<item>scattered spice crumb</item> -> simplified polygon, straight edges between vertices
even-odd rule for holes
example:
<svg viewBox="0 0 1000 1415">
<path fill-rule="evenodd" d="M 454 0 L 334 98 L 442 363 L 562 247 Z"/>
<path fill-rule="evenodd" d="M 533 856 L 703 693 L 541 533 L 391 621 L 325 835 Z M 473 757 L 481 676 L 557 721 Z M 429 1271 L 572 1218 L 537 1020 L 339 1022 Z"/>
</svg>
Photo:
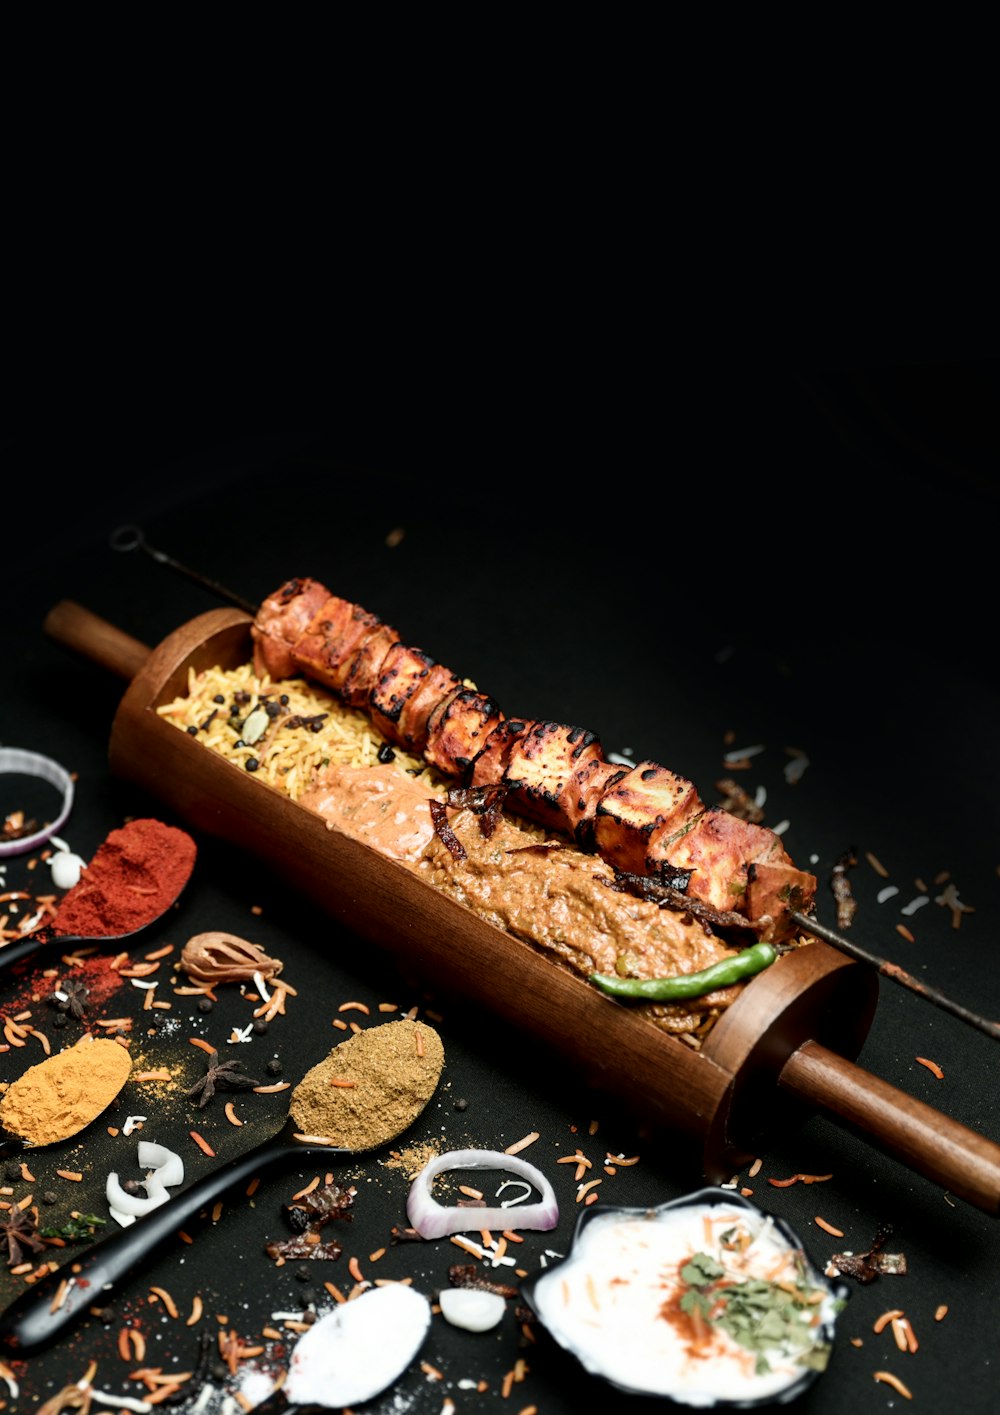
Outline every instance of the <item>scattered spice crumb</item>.
<svg viewBox="0 0 1000 1415">
<path fill-rule="evenodd" d="M 890 1372 L 881 1370 L 874 1373 L 874 1378 L 877 1382 L 886 1383 L 896 1390 L 898 1394 L 907 1399 L 912 1399 L 912 1394 L 910 1391 L 900 1379 Z"/>
<path fill-rule="evenodd" d="M 882 878 L 889 878 L 889 872 L 875 855 L 868 850 L 865 854 L 865 859 L 873 870 Z"/>
<path fill-rule="evenodd" d="M 535 1142 L 540 1138 L 540 1133 L 536 1131 L 532 1131 L 526 1135 L 520 1140 L 506 1147 L 504 1152 L 509 1155 L 517 1154 Z"/>
<path fill-rule="evenodd" d="M 944 1073 L 938 1064 L 932 1060 L 918 1055 L 915 1060 L 929 1070 L 933 1075 L 939 1079 L 943 1079 Z"/>
</svg>

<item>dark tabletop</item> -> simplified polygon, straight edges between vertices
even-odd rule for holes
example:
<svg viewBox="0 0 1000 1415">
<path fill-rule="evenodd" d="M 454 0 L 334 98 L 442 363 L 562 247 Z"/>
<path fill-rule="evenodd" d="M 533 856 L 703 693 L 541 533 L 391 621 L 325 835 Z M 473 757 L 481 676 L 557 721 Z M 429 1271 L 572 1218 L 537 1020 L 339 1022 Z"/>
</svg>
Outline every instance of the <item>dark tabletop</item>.
<svg viewBox="0 0 1000 1415">
<path fill-rule="evenodd" d="M 783 839 L 795 861 L 818 874 L 818 916 L 835 922 L 829 872 L 844 852 L 855 850 L 853 940 L 984 1016 L 1000 1018 L 1000 789 L 995 627 L 997 365 L 989 363 L 846 366 L 836 363 L 735 372 L 687 370 L 661 389 L 534 383 L 486 395 L 469 376 L 451 388 L 330 394 L 321 414 L 220 425 L 178 405 L 26 430 L 5 444 L 4 687 L 0 700 L 0 744 L 47 754 L 75 775 L 77 797 L 61 837 L 85 859 L 124 818 L 163 809 L 109 772 L 106 749 L 123 682 L 45 635 L 43 618 L 60 599 L 76 600 L 149 646 L 221 601 L 211 590 L 142 554 L 108 547 L 116 526 L 138 522 L 153 546 L 254 604 L 291 576 L 313 575 L 491 693 L 506 711 L 590 727 L 608 750 L 661 761 L 712 794 L 730 746 L 763 745 L 740 784 L 766 788 L 766 824 L 789 823 Z M 500 1149 L 537 1130 L 529 1157 L 552 1177 L 562 1212 L 555 1234 L 526 1234 L 517 1257 L 527 1271 L 566 1247 L 576 1216 L 574 1166 L 555 1162 L 580 1147 L 599 1170 L 606 1152 L 642 1157 L 603 1181 L 603 1199 L 652 1205 L 699 1187 L 699 1156 L 646 1134 L 617 1100 L 586 1091 L 562 1060 L 475 1008 L 440 998 L 375 947 L 350 935 L 237 848 L 201 835 L 195 876 L 148 949 L 215 927 L 251 938 L 280 959 L 296 992 L 286 1015 L 239 1052 L 255 1077 L 276 1054 L 283 1077 L 295 1080 L 342 1036 L 331 1024 L 342 1001 L 391 1002 L 434 1016 L 446 1047 L 445 1085 L 403 1144 Z M 763 1207 L 794 1224 L 820 1266 L 838 1247 L 864 1251 L 885 1224 L 908 1272 L 852 1287 L 830 1370 L 798 1403 L 804 1415 L 890 1409 L 909 1404 L 873 1373 L 891 1371 L 911 1390 L 913 1408 L 995 1412 L 995 1308 L 1000 1250 L 995 1217 L 948 1194 L 820 1113 L 768 1142 L 757 1177 L 739 1176 Z M 142 1366 L 191 1370 L 203 1329 L 234 1329 L 251 1346 L 277 1313 L 329 1306 L 324 1280 L 347 1289 L 352 1254 L 366 1276 L 408 1276 L 430 1296 L 462 1254 L 452 1244 L 390 1244 L 390 1228 L 404 1222 L 407 1178 L 379 1153 L 345 1167 L 358 1192 L 339 1261 L 274 1267 L 263 1245 L 286 1232 L 285 1204 L 318 1170 L 308 1165 L 265 1177 L 250 1201 L 242 1189 L 166 1248 L 58 1346 L 13 1364 L 21 1393 L 6 1408 L 27 1411 L 98 1365 L 94 1386 L 114 1396 L 143 1394 L 128 1374 Z M 525 1338 L 512 1305 L 497 1331 L 477 1336 L 436 1321 L 422 1357 L 442 1379 L 413 1366 L 372 1412 L 486 1411 L 573 1415 L 585 1406 L 629 1410 L 633 1402 L 595 1386 L 557 1348 Z M 885 979 L 860 1065 L 997 1142 L 996 1041 Z M 134 1138 L 111 1138 L 98 1133 L 32 1157 L 33 1188 L 58 1218 L 85 1201 L 101 1214 L 106 1169 L 138 1175 Z M 197 1128 L 228 1157 L 278 1123 L 280 1097 L 267 1097 L 243 1131 L 228 1125 L 219 1102 L 199 1110 L 177 1088 L 148 1096 L 144 1135 L 178 1147 L 193 1180 L 213 1165 L 187 1138 Z M 248 1004 L 231 990 L 208 1015 L 178 999 L 173 1023 L 143 1041 L 143 1061 L 196 1078 L 203 1055 L 186 1042 L 193 1031 L 222 1043 Z M 949 909 L 932 902 L 908 917 L 900 909 L 946 871 L 968 909 L 956 930 Z M 890 1308 L 910 1317 L 920 1350 L 904 1353 L 872 1324 Z M 0 1055 L 0 1078 L 9 1080 L 42 1054 L 28 1046 Z M 23 856 L 6 863 L 6 889 L 40 889 Z M 25 1006 L 25 979 L 0 976 L 6 1015 Z M 144 1361 L 117 1350 L 123 1324 L 146 1335 Z M 800 782 L 786 782 L 787 747 L 808 755 Z M 822 1184 L 769 1185 L 795 1174 L 830 1175 Z M 8 1304 L 24 1283 L 3 1271 L 0 1300 Z M 178 1318 L 149 1296 L 155 1286 L 173 1295 Z M 505 1396 L 503 1380 L 522 1358 L 527 1371 Z M 136 989 L 105 1006 L 141 1007 Z M 16 1201 L 29 1191 L 21 1177 L 6 1179 Z M 281 1366 L 281 1351 L 242 1363 Z M 57 1168 L 85 1173 L 80 1185 L 57 1177 Z M 196 1293 L 206 1315 L 187 1325 Z"/>
</svg>

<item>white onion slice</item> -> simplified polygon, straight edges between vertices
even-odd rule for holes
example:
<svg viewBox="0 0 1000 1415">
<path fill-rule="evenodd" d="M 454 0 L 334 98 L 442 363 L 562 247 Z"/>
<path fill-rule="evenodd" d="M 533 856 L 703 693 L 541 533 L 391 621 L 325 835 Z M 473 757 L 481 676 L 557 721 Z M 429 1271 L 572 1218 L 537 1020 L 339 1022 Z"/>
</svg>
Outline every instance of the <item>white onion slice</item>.
<svg viewBox="0 0 1000 1415">
<path fill-rule="evenodd" d="M 138 1163 L 142 1169 L 151 1169 L 156 1172 L 152 1177 L 158 1184 L 172 1187 L 184 1183 L 184 1164 L 181 1155 L 151 1141 L 140 1140 L 137 1149 Z"/>
<path fill-rule="evenodd" d="M 168 1201 L 171 1196 L 166 1186 L 182 1184 L 184 1177 L 184 1164 L 180 1155 L 152 1142 L 140 1141 L 138 1147 L 139 1166 L 154 1171 L 142 1182 L 146 1191 L 145 1195 L 128 1193 L 121 1185 L 117 1172 L 109 1172 L 106 1182 L 106 1197 L 112 1217 L 123 1227 Z"/>
<path fill-rule="evenodd" d="M 549 1230 L 557 1226 L 559 1215 L 558 1204 L 551 1184 L 539 1170 L 518 1156 L 489 1150 L 465 1149 L 445 1153 L 432 1159 L 412 1183 L 407 1200 L 407 1214 L 410 1225 L 425 1239 L 435 1239 L 457 1233 L 485 1229 L 523 1228 Z M 493 1169 L 511 1172 L 530 1182 L 542 1195 L 540 1202 L 512 1207 L 443 1207 L 432 1197 L 431 1186 L 436 1175 L 454 1169 Z"/>
</svg>

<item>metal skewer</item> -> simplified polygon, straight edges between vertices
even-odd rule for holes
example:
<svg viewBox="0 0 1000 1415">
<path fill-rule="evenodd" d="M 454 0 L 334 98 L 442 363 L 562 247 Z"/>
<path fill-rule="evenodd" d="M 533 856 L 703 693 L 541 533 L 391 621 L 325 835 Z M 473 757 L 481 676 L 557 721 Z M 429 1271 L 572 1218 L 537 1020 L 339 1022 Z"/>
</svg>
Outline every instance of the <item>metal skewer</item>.
<svg viewBox="0 0 1000 1415">
<path fill-rule="evenodd" d="M 140 549 L 158 563 L 164 565 L 252 615 L 256 615 L 258 607 L 227 588 L 179 562 L 165 553 L 149 545 L 140 527 L 133 525 L 124 525 L 111 533 L 110 544 L 114 550 L 125 552 Z"/>
<path fill-rule="evenodd" d="M 879 973 L 996 1040 L 1000 1040 L 1000 1024 L 978 1015 L 912 975 L 897 965 L 868 951 L 812 918 L 797 911 L 792 911 L 789 917 L 803 931 L 826 942 L 841 951 L 876 968 Z M 168 567 L 253 616 L 257 613 L 258 607 L 217 582 L 184 565 L 165 553 L 149 546 L 139 526 L 127 525 L 118 528 L 111 534 L 110 543 L 113 549 L 120 551 L 142 550 L 158 563 Z"/>
<path fill-rule="evenodd" d="M 870 953 L 814 919 L 793 910 L 789 916 L 799 928 L 859 960 L 871 964 L 882 975 L 900 984 L 936 1006 L 983 1032 L 994 1039 L 1000 1039 L 1000 1023 L 988 1020 L 949 998 L 936 989 L 916 978 L 897 965 Z"/>
</svg>

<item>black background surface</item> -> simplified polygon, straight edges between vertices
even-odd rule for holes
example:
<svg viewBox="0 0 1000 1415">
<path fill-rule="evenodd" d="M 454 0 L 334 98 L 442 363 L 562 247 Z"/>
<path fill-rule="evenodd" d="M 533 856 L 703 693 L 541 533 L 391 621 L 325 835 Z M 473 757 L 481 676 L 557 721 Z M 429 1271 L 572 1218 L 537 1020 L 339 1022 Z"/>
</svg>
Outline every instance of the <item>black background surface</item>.
<svg viewBox="0 0 1000 1415">
<path fill-rule="evenodd" d="M 149 558 L 108 548 L 114 527 L 138 522 L 152 545 L 253 602 L 293 575 L 314 575 L 495 695 L 505 711 L 575 722 L 597 732 L 607 749 L 664 762 L 711 793 L 727 743 L 767 746 L 741 781 L 767 787 L 767 824 L 790 821 L 784 842 L 799 864 L 817 856 L 819 917 L 834 922 L 828 871 L 846 848 L 874 852 L 901 893 L 880 906 L 881 879 L 862 861 L 852 876 L 859 907 L 852 936 L 978 1012 L 1000 1018 L 995 615 L 998 364 L 982 359 L 698 363 L 632 378 L 632 369 L 561 361 L 543 350 L 485 379 L 461 351 L 407 380 L 356 374 L 273 401 L 151 394 L 50 411 L 5 439 L 4 680 L 0 744 L 44 752 L 78 774 L 76 808 L 62 835 L 85 858 L 124 817 L 158 810 L 107 772 L 109 727 L 124 685 L 44 635 L 44 614 L 62 597 L 78 601 L 151 646 L 219 599 Z M 996 1219 L 945 1194 L 821 1115 L 770 1143 L 753 1187 L 760 1204 L 796 1225 L 819 1263 L 838 1245 L 863 1250 L 886 1221 L 910 1272 L 853 1290 L 831 1369 L 799 1405 L 808 1415 L 899 1408 L 904 1402 L 872 1372 L 895 1371 L 923 1408 L 997 1409 L 992 1354 L 998 1254 Z M 554 1162 L 580 1145 L 598 1164 L 606 1147 L 645 1158 L 602 1184 L 606 1199 L 650 1204 L 698 1186 L 697 1155 L 638 1136 L 623 1107 L 583 1092 L 563 1066 L 478 1012 L 449 1006 L 442 1020 L 448 1083 L 413 1137 L 501 1149 L 534 1128 L 542 1135 L 529 1154 L 556 1182 L 563 1215 L 557 1235 L 527 1235 L 524 1264 L 531 1269 L 545 1248 L 564 1249 L 574 1218 L 572 1167 Z M 237 850 L 204 839 L 194 880 L 161 937 L 176 944 L 210 926 L 250 935 L 283 960 L 299 995 L 290 1016 L 240 1054 L 258 1069 L 274 1050 L 292 1079 L 329 1050 L 336 1005 L 349 998 L 428 1005 L 381 954 L 346 935 Z M 177 1244 L 114 1296 L 116 1318 L 141 1321 L 151 1340 L 146 1363 L 189 1370 L 196 1332 L 144 1305 L 151 1283 L 169 1288 L 184 1312 L 196 1290 L 250 1340 L 272 1312 L 302 1308 L 303 1282 L 263 1255 L 305 1170 L 266 1180 L 251 1205 L 237 1199 L 187 1247 Z M 372 1411 L 494 1410 L 570 1415 L 599 1397 L 605 1410 L 632 1406 L 597 1387 L 543 1342 L 522 1351 L 511 1312 L 498 1333 L 474 1337 L 437 1323 L 423 1355 L 446 1375 L 442 1385 L 413 1370 Z M 995 1042 L 886 981 L 861 1065 L 997 1141 Z M 106 1330 L 95 1321 L 21 1369 L 21 1410 L 81 1376 L 94 1356 L 100 1390 L 136 1394 L 114 1346 L 118 1320 Z M 321 1275 L 345 1286 L 348 1254 L 367 1259 L 404 1215 L 406 1182 L 376 1158 L 357 1167 L 359 1195 L 342 1262 Z M 908 921 L 917 942 L 900 938 L 898 907 L 944 869 L 974 910 L 955 932 L 947 911 L 930 904 Z M 444 1245 L 390 1249 L 380 1273 L 409 1274 L 429 1294 L 461 1254 Z M 178 1143 L 194 1125 L 234 1148 L 245 1134 L 174 1099 L 155 1120 Z M 90 1136 L 84 1148 L 48 1155 L 38 1174 L 77 1161 L 97 1182 L 112 1158 L 126 1174 L 134 1155 Z M 905 1355 L 871 1325 L 889 1307 L 907 1311 L 922 1345 Z M 811 765 L 795 787 L 784 782 L 785 747 L 805 750 Z M 201 1028 L 224 1033 L 248 1005 L 232 997 Z M 767 1177 L 832 1173 L 825 1184 L 772 1189 Z M 498 1385 L 519 1354 L 531 1371 L 504 1401 Z M 173 1043 L 192 1080 L 199 1070 L 185 1022 Z M 482 1375 L 492 1389 L 480 1396 L 456 1383 Z M 846 1234 L 834 1241 L 814 1225 L 817 1213 Z M 190 1178 L 207 1167 L 187 1144 Z M 914 1060 L 934 1058 L 943 1082 Z M 0 1075 L 22 1063 L 8 1052 Z"/>
</svg>

